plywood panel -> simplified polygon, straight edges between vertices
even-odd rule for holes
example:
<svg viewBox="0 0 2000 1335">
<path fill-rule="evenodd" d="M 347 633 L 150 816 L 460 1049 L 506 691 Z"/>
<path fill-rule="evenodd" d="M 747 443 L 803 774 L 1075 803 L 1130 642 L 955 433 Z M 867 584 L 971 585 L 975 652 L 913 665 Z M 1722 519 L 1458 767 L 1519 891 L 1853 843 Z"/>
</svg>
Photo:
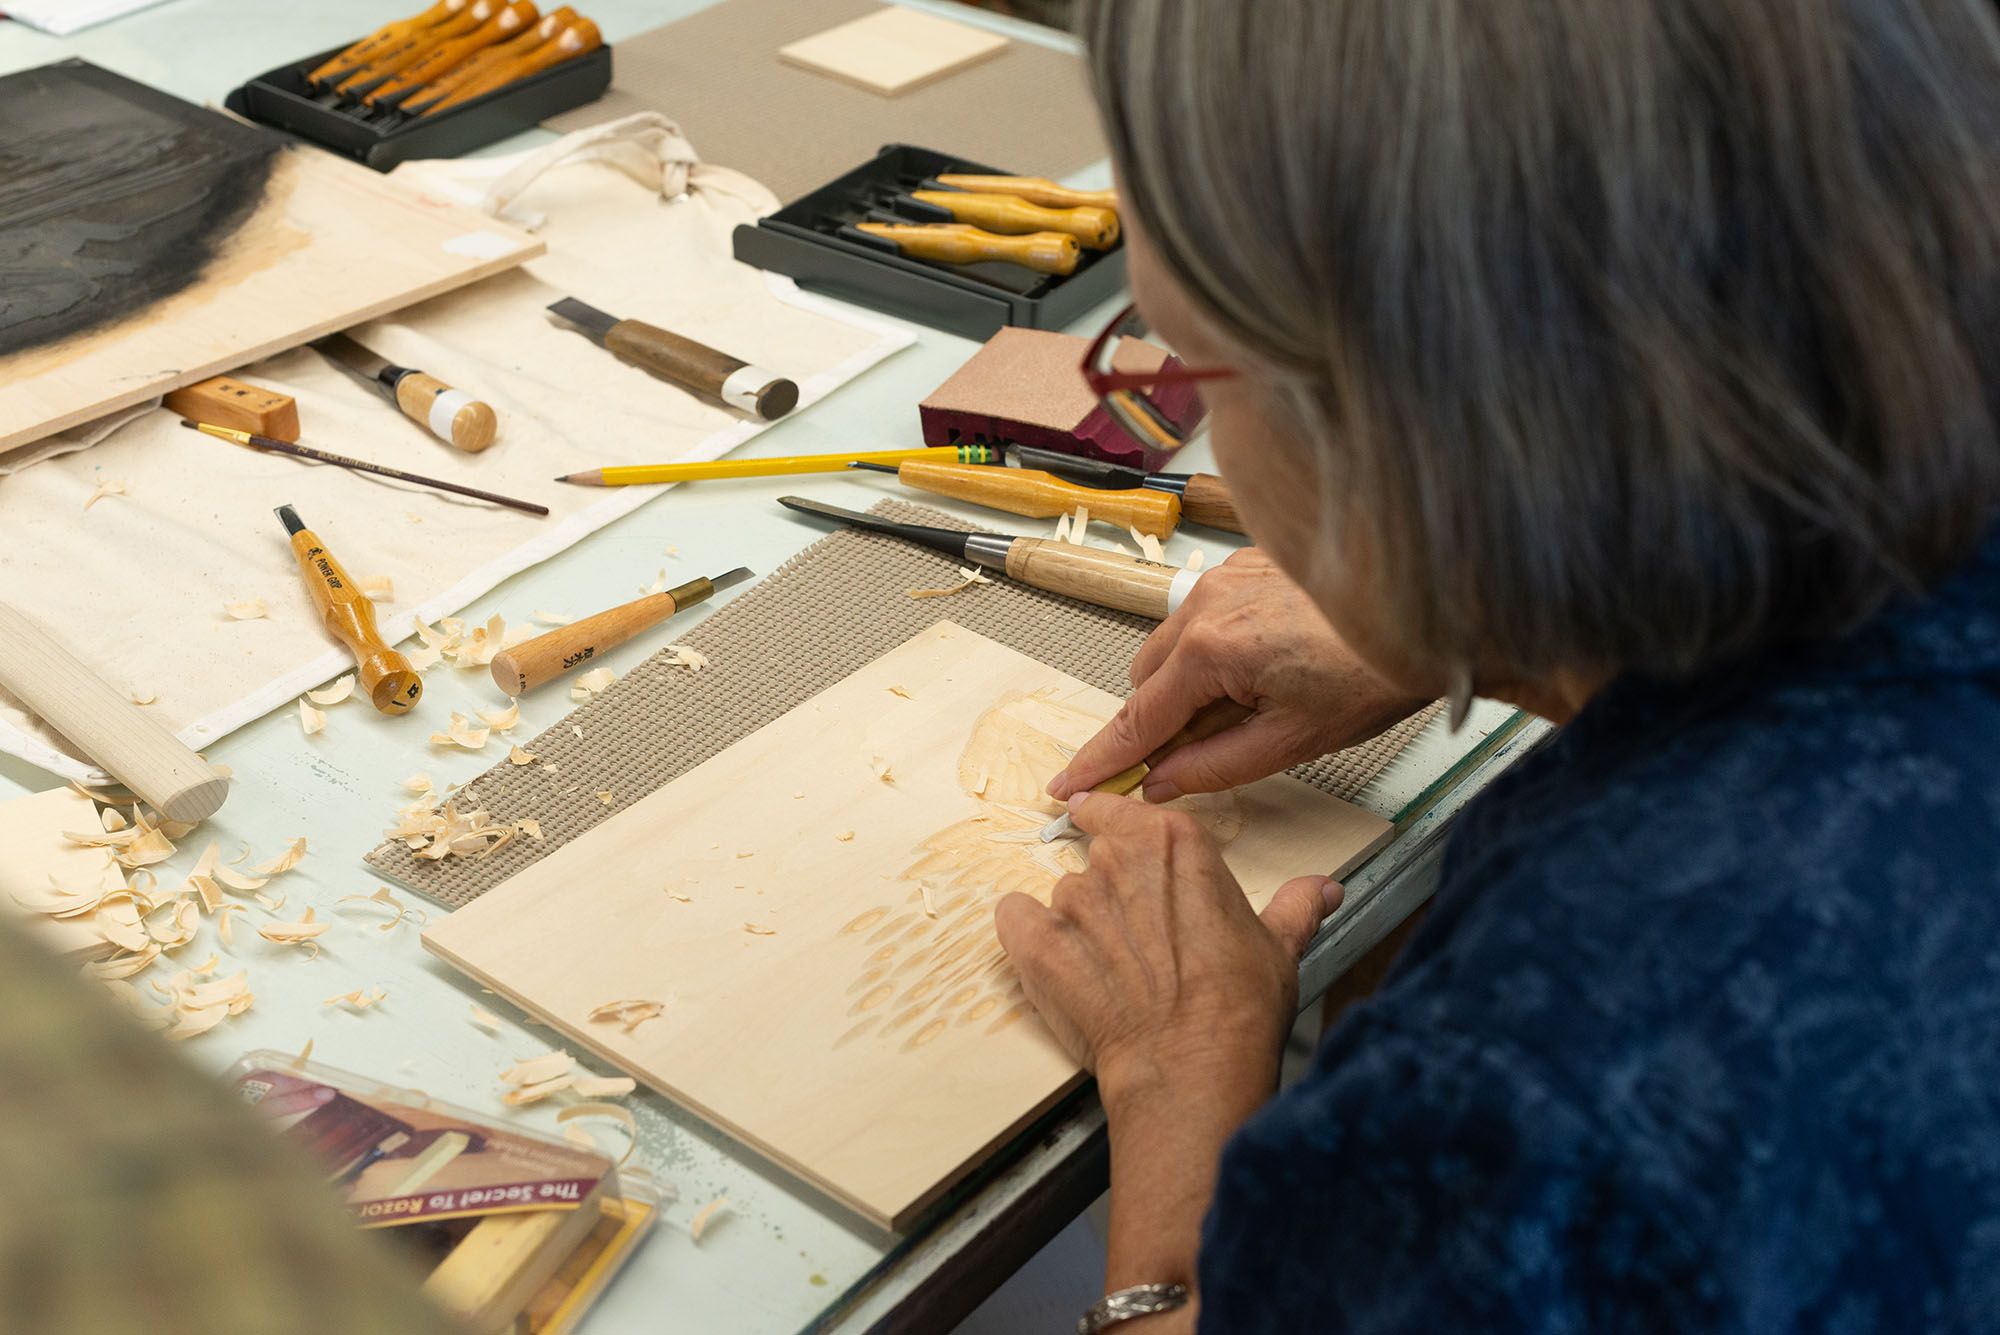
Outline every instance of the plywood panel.
<svg viewBox="0 0 2000 1335">
<path fill-rule="evenodd" d="M 893 96 L 1000 54 L 1008 40 L 989 31 L 916 10 L 891 6 L 779 48 L 779 58 L 787 63 L 823 73 L 879 94 Z"/>
<path fill-rule="evenodd" d="M 436 953 L 872 1219 L 897 1228 L 1082 1078 L 1027 1005 L 991 931 L 993 903 L 1012 889 L 1046 898 L 1064 868 L 1079 865 L 1078 845 L 1041 846 L 1033 834 L 1051 812 L 1040 785 L 1119 703 L 1111 696 L 947 621 L 893 650 L 431 927 L 423 940 Z M 1197 806 L 1254 903 L 1261 905 L 1284 879 L 1312 872 L 1345 873 L 1389 836 L 1387 822 L 1282 775 Z M 665 1010 L 630 1033 L 587 1018 L 596 1006 L 619 999 L 660 1000 Z"/>
<path fill-rule="evenodd" d="M 499 272 L 542 253 L 543 243 L 462 206 L 416 195 L 364 167 L 245 126 L 79 61 L 0 79 L 0 278 L 0 450 L 19 445 Z M 247 199 L 227 200 L 230 188 L 244 188 Z"/>
</svg>

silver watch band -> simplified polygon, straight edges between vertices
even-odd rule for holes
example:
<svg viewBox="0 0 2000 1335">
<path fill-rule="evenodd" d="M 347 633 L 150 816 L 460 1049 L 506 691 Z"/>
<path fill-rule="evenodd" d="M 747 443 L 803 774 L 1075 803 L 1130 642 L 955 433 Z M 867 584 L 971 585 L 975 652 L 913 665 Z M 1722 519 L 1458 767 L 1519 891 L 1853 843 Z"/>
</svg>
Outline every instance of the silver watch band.
<svg viewBox="0 0 2000 1335">
<path fill-rule="evenodd" d="M 1188 1288 L 1182 1283 L 1148 1284 L 1129 1287 L 1106 1295 L 1079 1319 L 1076 1329 L 1078 1335 L 1093 1335 L 1136 1318 L 1174 1310 L 1186 1305 L 1190 1297 Z"/>
</svg>

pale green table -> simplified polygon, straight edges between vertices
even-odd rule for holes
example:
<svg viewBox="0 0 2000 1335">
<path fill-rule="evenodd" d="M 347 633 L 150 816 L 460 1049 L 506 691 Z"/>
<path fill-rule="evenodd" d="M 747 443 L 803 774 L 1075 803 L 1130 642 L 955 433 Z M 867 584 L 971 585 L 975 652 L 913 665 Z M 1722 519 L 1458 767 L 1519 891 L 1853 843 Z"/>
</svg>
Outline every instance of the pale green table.
<svg viewBox="0 0 2000 1335">
<path fill-rule="evenodd" d="M 724 1139 L 650 1094 L 630 1099 L 642 1129 L 638 1160 L 678 1187 L 680 1199 L 587 1323 L 587 1333 L 946 1329 L 1102 1192 L 1106 1165 L 1101 1114 L 1088 1090 L 1022 1138 L 1023 1149 L 909 1236 L 885 1236 L 851 1219 L 780 1174 L 739 1157 Z M 493 762 L 491 755 L 444 755 L 426 744 L 427 731 L 343 707 L 325 736 L 307 745 L 290 710 L 259 720 L 211 751 L 237 773 L 235 794 L 204 835 L 273 852 L 286 837 L 308 835 L 313 851 L 287 882 L 295 907 L 311 904 L 337 921 L 318 960 L 247 951 L 257 1007 L 186 1047 L 188 1057 L 218 1070 L 254 1046 L 295 1051 L 312 1037 L 318 1059 L 498 1112 L 496 1075 L 514 1058 L 550 1047 L 550 1031 L 511 1023 L 496 1037 L 468 1022 L 471 1004 L 514 1014 L 428 957 L 409 928 L 384 936 L 369 917 L 336 911 L 338 897 L 375 888 L 359 861 L 391 820 L 403 775 L 426 770 L 442 783 L 467 780 Z M 339 4 L 175 0 L 67 39 L 52 39 L 0 21 L 0 73 L 76 55 L 193 100 L 218 103 L 234 85 L 299 53 L 328 48 L 414 8 L 414 0 L 342 0 Z M 469 613 L 521 619 L 539 607 L 581 613 L 651 581 L 655 571 L 705 572 L 740 564 L 768 572 L 820 534 L 786 517 L 772 498 L 796 485 L 779 480 L 673 492 L 480 600 Z M 1434 725 L 1361 798 L 1402 827 L 1394 843 L 1349 881 L 1349 906 L 1315 945 L 1302 972 L 1308 1002 L 1431 892 L 1443 833 L 1461 804 L 1544 730 L 1500 706 L 1482 703 L 1456 738 Z M 918 343 L 820 405 L 758 437 L 745 456 L 919 445 L 915 404 L 973 352 L 973 343 L 918 327 Z M 593 0 L 585 7 L 611 42 L 704 7 L 696 0 Z M 426 706 L 437 714 L 491 703 L 477 682 L 444 669 L 431 673 Z M 545 729 L 570 708 L 565 692 L 547 691 L 524 700 L 522 737 Z M 884 488 L 838 477 L 814 482 L 813 495 L 864 509 Z M 694 1208 L 725 1193 L 735 1208 L 696 1248 L 684 1227 Z M 325 997 L 377 984 L 390 992 L 382 1007 L 360 1015 L 322 1006 Z M 0 798 L 55 785 L 48 775 L 0 758 Z M 655 633 L 611 655 L 608 666 L 622 673 L 665 640 Z M 954 11 L 1032 41 L 1064 39 L 974 11 Z M 1198 541 L 1214 562 L 1229 549 L 1201 530 L 1169 547 L 1178 560 Z M 169 883 L 199 848 L 159 871 Z M 1106 184 L 1102 165 L 1072 183 Z M 495 147 L 502 152 L 540 141 L 540 133 Z M 1000 528 L 991 512 L 964 510 L 967 517 Z"/>
</svg>

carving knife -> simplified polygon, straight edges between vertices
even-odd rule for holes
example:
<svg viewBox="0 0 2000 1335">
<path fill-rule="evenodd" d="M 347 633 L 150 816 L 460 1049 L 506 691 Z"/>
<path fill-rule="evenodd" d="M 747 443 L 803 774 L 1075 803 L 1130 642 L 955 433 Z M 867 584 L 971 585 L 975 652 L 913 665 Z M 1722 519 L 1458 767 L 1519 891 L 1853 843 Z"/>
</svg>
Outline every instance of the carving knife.
<svg viewBox="0 0 2000 1335">
<path fill-rule="evenodd" d="M 394 365 L 344 334 L 336 333 L 312 342 L 315 349 L 378 390 L 407 417 L 442 440 L 467 453 L 479 453 L 494 443 L 498 420 L 491 406 L 421 371 Z"/>
<path fill-rule="evenodd" d="M 794 382 L 715 349 L 640 320 L 616 318 L 572 297 L 552 303 L 547 309 L 619 359 L 699 395 L 767 421 L 783 417 L 796 406 L 800 392 Z"/>
<path fill-rule="evenodd" d="M 1148 774 L 1174 752 L 1185 746 L 1215 735 L 1246 720 L 1255 712 L 1253 708 L 1235 700 L 1226 698 L 1214 701 L 1196 712 L 1187 724 L 1136 764 L 1094 786 L 1090 791 L 1127 795 L 1138 789 Z M 1040 843 L 1048 843 L 1072 831 L 1074 823 L 1066 810 L 1042 828 L 1039 834 Z"/>
<path fill-rule="evenodd" d="M 1023 583 L 1090 603 L 1161 620 L 1178 607 L 1200 578 L 1200 573 L 1107 550 L 1041 539 L 906 524 L 789 495 L 778 499 L 787 508 L 910 541 L 976 565 L 998 570 Z"/>
<path fill-rule="evenodd" d="M 698 578 L 664 592 L 647 596 L 550 631 L 501 652 L 491 663 L 492 680 L 509 696 L 519 696 L 587 662 L 649 628 L 723 590 L 752 578 L 749 568 L 740 567 L 711 578 Z"/>
<path fill-rule="evenodd" d="M 1185 521 L 1244 534 L 1228 485 L 1220 476 L 1206 473 L 1150 473 L 1140 469 L 1055 451 L 1010 444 L 1004 450 L 1004 467 L 1043 471 L 1087 487 L 1107 489 L 1144 488 L 1181 496 L 1181 516 Z"/>
</svg>

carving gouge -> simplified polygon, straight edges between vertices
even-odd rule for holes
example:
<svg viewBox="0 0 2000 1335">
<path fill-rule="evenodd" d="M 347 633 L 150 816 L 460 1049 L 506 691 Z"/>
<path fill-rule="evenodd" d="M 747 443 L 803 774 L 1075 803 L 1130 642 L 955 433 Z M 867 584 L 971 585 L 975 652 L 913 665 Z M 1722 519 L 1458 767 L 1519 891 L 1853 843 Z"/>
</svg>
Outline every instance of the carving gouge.
<svg viewBox="0 0 2000 1335">
<path fill-rule="evenodd" d="M 1246 720 L 1255 712 L 1254 708 L 1226 698 L 1212 702 L 1196 713 L 1185 726 L 1147 755 L 1142 761 L 1094 786 L 1092 792 L 1128 795 L 1139 788 L 1148 774 L 1174 752 L 1187 745 L 1215 735 Z M 1041 843 L 1048 843 L 1072 831 L 1073 823 L 1068 812 L 1064 812 L 1042 828 L 1039 835 Z"/>
<path fill-rule="evenodd" d="M 1169 493 L 1141 488 L 1122 490 L 1096 490 L 1071 483 L 1048 472 L 998 468 L 980 465 L 913 460 L 895 465 L 856 461 L 849 468 L 894 474 L 905 486 L 1028 517 L 1052 518 L 1085 506 L 1095 518 L 1165 539 L 1175 532 L 1181 512 L 1181 499 Z"/>
<path fill-rule="evenodd" d="M 344 98 L 356 96 L 385 79 L 415 64 L 438 44 L 472 32 L 501 8 L 499 0 L 473 0 L 469 5 L 438 23 L 408 34 L 375 58 L 338 81 L 331 96 L 320 100 L 326 105 L 336 105 Z"/>
<path fill-rule="evenodd" d="M 1015 234 L 1047 231 L 1070 234 L 1085 248 L 1104 250 L 1115 244 L 1121 231 L 1117 214 L 1112 210 L 1087 206 L 1063 209 L 1046 208 L 1013 196 L 942 190 L 918 190 L 911 192 L 911 198 L 949 212 L 955 220 L 998 233 Z"/>
<path fill-rule="evenodd" d="M 326 630 L 349 648 L 356 658 L 360 686 L 378 711 L 391 715 L 407 713 L 415 707 L 423 693 L 423 678 L 404 656 L 387 645 L 377 629 L 373 605 L 312 531 L 308 530 L 289 504 L 275 510 L 290 537 L 291 548 Z"/>
<path fill-rule="evenodd" d="M 1240 534 L 1245 532 L 1227 484 L 1220 476 L 1204 473 L 1150 473 L 1143 470 L 1054 451 L 1015 445 L 1005 447 L 1004 465 L 1009 468 L 1045 471 L 1087 487 L 1113 489 L 1140 487 L 1174 494 L 1181 498 L 1181 517 L 1187 521 Z"/>
<path fill-rule="evenodd" d="M 341 333 L 314 341 L 313 348 L 373 386 L 408 417 L 440 439 L 469 454 L 483 451 L 493 443 L 497 430 L 497 417 L 490 406 L 420 371 L 394 365 Z"/>
<path fill-rule="evenodd" d="M 530 27 L 510 38 L 479 50 L 402 102 L 398 109 L 405 114 L 420 114 L 500 66 L 514 63 L 534 51 L 578 18 L 572 7 L 564 6 L 544 16 Z"/>
<path fill-rule="evenodd" d="M 1055 208 L 1092 207 L 1116 210 L 1118 206 L 1116 192 L 1111 190 L 1095 191 L 1078 190 L 1061 186 L 1046 178 L 963 174 L 942 174 L 936 178 L 940 184 L 954 189 L 979 193 L 1010 195 L 1038 205 Z"/>
<path fill-rule="evenodd" d="M 1018 236 L 1002 236 L 962 223 L 936 224 L 892 224 L 864 222 L 855 224 L 857 230 L 894 244 L 900 252 L 913 258 L 957 264 L 996 261 L 1012 263 L 1046 274 L 1066 275 L 1074 271 L 1081 255 L 1076 237 L 1059 232 L 1039 232 Z"/>
<path fill-rule="evenodd" d="M 789 495 L 778 500 L 790 509 L 910 541 L 976 565 L 998 570 L 1025 584 L 1091 603 L 1155 619 L 1163 619 L 1182 603 L 1199 578 L 1199 573 L 1110 551 L 1039 539 L 905 524 Z"/>
<path fill-rule="evenodd" d="M 378 106 L 410 94 L 452 71 L 473 54 L 514 36 L 536 22 L 538 11 L 532 0 L 515 0 L 470 32 L 432 46 L 421 59 L 368 92 L 361 100 L 367 105 Z"/>
<path fill-rule="evenodd" d="M 769 421 L 785 416 L 796 406 L 800 391 L 794 382 L 695 341 L 636 319 L 619 319 L 570 297 L 551 304 L 547 309 L 619 359 L 709 399 Z"/>
<path fill-rule="evenodd" d="M 752 577 L 750 569 L 740 567 L 712 578 L 698 578 L 664 592 L 650 595 L 555 629 L 497 654 L 491 665 L 492 680 L 509 696 L 519 696 L 566 673 L 679 612 Z"/>
</svg>

